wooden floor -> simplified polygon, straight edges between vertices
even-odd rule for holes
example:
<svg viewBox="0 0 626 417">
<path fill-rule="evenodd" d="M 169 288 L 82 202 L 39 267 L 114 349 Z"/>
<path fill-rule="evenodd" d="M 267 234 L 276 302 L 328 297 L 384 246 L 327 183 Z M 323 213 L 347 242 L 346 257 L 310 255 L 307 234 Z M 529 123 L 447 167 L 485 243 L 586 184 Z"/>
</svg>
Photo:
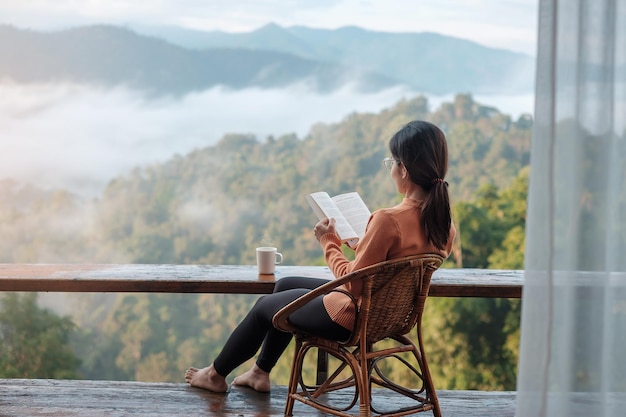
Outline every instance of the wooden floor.
<svg viewBox="0 0 626 417">
<path fill-rule="evenodd" d="M 190 387 L 185 384 L 112 381 L 94 381 L 26 379 L 0 379 L 0 417 L 61 416 L 109 417 L 138 416 L 171 417 L 225 416 L 246 417 L 278 417 L 283 415 L 286 392 L 286 387 L 273 387 L 271 394 L 262 394 L 246 388 L 232 388 L 228 394 L 216 394 Z M 443 417 L 513 417 L 515 413 L 515 392 L 445 391 L 438 391 Z M 303 417 L 324 415 L 301 404 L 296 404 L 294 416 Z M 394 398 L 379 395 L 374 398 L 380 404 L 394 403 Z M 433 416 L 430 411 L 421 416 Z"/>
</svg>

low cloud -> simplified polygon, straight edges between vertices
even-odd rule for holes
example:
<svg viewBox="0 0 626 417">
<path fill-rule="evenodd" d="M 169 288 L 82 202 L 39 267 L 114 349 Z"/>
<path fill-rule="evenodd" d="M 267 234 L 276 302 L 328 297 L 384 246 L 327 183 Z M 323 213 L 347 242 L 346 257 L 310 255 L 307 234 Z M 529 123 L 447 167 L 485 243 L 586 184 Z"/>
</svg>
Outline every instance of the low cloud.
<svg viewBox="0 0 626 417">
<path fill-rule="evenodd" d="M 358 93 L 348 86 L 331 94 L 314 93 L 301 86 L 278 90 L 251 89 L 234 91 L 216 88 L 178 98 L 147 99 L 139 93 L 124 88 L 102 89 L 85 86 L 53 84 L 43 85 L 17 85 L 0 83 L 0 145 L 3 151 L 0 167 L 0 178 L 8 177 L 31 182 L 43 187 L 61 187 L 86 195 L 98 195 L 109 180 L 136 167 L 165 161 L 175 154 L 183 155 L 195 149 L 212 145 L 229 133 L 255 134 L 261 140 L 270 135 L 277 136 L 294 133 L 303 138 L 315 122 L 336 123 L 352 112 L 378 112 L 393 105 L 402 98 L 411 98 L 419 93 L 398 89 L 392 89 L 373 94 Z M 512 108 L 532 106 L 532 96 L 526 103 L 510 101 L 502 111 L 514 113 L 530 112 L 533 108 L 519 109 Z M 433 108 L 451 97 L 429 97 Z M 483 103 L 497 107 L 497 102 Z"/>
</svg>

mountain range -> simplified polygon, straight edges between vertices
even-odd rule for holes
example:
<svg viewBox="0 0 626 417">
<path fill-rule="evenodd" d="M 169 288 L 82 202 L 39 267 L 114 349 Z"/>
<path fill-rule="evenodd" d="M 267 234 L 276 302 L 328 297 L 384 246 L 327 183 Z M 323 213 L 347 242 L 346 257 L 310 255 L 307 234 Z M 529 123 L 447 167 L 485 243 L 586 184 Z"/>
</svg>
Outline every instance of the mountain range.
<svg viewBox="0 0 626 417">
<path fill-rule="evenodd" d="M 314 91 L 329 92 L 351 84 L 361 91 L 378 91 L 395 86 L 402 86 L 418 92 L 439 95 L 466 92 L 477 94 L 512 94 L 532 92 L 535 58 L 531 56 L 502 49 L 491 48 L 466 40 L 433 33 L 384 33 L 349 27 L 332 30 L 296 26 L 285 28 L 272 23 L 247 33 L 210 32 L 170 27 L 127 27 L 104 25 L 86 26 L 50 32 L 35 31 L 0 24 L 0 82 L 12 82 L 21 84 L 66 82 L 107 87 L 124 86 L 154 95 L 180 95 L 219 86 L 226 89 L 263 88 L 283 88 L 298 83 L 305 83 Z"/>
</svg>

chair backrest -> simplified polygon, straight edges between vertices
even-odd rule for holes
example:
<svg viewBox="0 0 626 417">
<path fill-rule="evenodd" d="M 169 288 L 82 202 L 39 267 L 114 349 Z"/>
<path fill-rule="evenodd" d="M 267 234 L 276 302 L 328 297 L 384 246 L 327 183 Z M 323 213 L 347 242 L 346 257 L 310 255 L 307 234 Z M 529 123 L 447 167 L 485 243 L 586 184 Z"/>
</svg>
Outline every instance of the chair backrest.
<svg viewBox="0 0 626 417">
<path fill-rule="evenodd" d="M 348 344 L 354 345 L 364 336 L 369 343 L 374 343 L 387 337 L 406 334 L 416 325 L 423 312 L 430 285 L 432 274 L 443 263 L 443 258 L 435 254 L 423 254 L 383 262 L 360 270 L 363 275 L 364 282 L 360 308 L 355 325 L 355 330 Z"/>
</svg>

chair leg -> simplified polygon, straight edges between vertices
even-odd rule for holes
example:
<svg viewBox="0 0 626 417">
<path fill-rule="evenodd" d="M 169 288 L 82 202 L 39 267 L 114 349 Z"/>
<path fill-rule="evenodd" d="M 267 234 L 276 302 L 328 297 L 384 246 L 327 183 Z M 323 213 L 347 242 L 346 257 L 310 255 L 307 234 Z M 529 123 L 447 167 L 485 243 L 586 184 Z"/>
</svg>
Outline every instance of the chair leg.
<svg viewBox="0 0 626 417">
<path fill-rule="evenodd" d="M 363 377 L 363 370 L 367 371 L 367 367 L 360 366 L 362 367 L 359 370 L 360 376 L 355 376 L 357 380 L 356 383 L 356 387 L 358 388 L 359 402 L 359 417 L 371 417 L 371 389 L 370 382 L 367 377 L 368 376 Z"/>
<path fill-rule="evenodd" d="M 438 399 L 432 378 L 430 372 L 423 345 L 421 331 L 421 327 L 418 322 L 417 332 L 419 355 L 418 359 L 422 368 L 423 377 L 426 390 L 428 396 L 433 406 L 433 413 L 434 417 L 442 417 L 439 404 Z"/>
<path fill-rule="evenodd" d="M 429 398 L 433 406 L 433 413 L 434 417 L 442 417 L 439 404 L 438 399 L 430 373 L 428 367 L 427 363 L 425 358 L 423 356 L 423 362 L 424 366 L 423 371 L 424 381 L 426 386 L 426 390 Z"/>
<path fill-rule="evenodd" d="M 300 374 L 302 366 L 301 356 L 300 353 L 302 344 L 300 340 L 296 339 L 295 346 L 295 350 L 290 378 L 288 387 L 287 398 L 286 402 L 284 415 L 287 417 L 293 416 L 293 408 L 295 403 L 295 399 L 293 397 L 297 390 L 298 382 L 298 378 Z"/>
<path fill-rule="evenodd" d="M 371 382 L 369 378 L 369 374 L 370 362 L 367 358 L 367 352 L 373 347 L 362 342 L 361 343 L 359 355 L 359 364 L 358 375 L 355 374 L 359 394 L 360 412 L 360 417 L 370 417 L 371 413 Z"/>
</svg>

